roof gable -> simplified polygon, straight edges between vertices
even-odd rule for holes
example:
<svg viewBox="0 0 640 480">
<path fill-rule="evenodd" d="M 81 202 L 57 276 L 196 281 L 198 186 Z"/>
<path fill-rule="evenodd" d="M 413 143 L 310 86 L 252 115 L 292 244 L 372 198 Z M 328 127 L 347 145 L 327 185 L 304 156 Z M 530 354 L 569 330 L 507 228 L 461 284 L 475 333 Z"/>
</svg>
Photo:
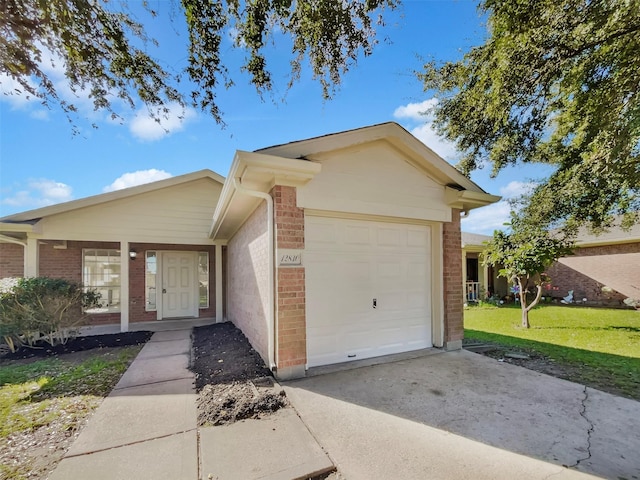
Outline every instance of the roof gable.
<svg viewBox="0 0 640 480">
<path fill-rule="evenodd" d="M 432 177 L 444 185 L 449 185 L 456 189 L 460 189 L 482 194 L 486 194 L 485 191 L 443 159 L 427 146 L 394 121 L 380 124 L 289 143 L 256 150 L 260 153 L 295 159 L 307 159 L 312 160 L 323 154 L 381 140 L 387 142 L 403 153 L 409 161 L 414 162 L 416 166 L 430 173 Z"/>
<path fill-rule="evenodd" d="M 33 223 L 42 218 L 102 204 L 109 202 L 160 190 L 205 178 L 209 178 L 222 185 L 225 179 L 217 173 L 207 169 L 206 169 L 162 180 L 148 183 L 115 191 L 83 198 L 14 214 L 0 218 L 0 222 L 5 223 Z"/>
</svg>

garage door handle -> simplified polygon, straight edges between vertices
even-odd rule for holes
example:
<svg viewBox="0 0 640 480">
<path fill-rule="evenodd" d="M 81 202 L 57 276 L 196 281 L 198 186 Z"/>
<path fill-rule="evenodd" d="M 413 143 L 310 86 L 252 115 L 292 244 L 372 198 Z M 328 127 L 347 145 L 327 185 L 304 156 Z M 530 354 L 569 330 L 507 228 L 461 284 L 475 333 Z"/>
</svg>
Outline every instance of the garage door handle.
<svg viewBox="0 0 640 480">
<path fill-rule="evenodd" d="M 377 300 L 378 299 L 374 298 L 372 304 L 372 306 L 374 309 L 377 308 Z"/>
</svg>

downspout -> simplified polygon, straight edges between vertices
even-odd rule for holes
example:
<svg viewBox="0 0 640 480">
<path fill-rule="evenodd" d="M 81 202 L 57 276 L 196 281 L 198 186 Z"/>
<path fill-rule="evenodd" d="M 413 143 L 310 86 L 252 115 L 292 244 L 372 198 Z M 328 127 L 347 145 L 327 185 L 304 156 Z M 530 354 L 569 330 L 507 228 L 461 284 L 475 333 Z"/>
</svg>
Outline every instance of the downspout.
<svg viewBox="0 0 640 480">
<path fill-rule="evenodd" d="M 277 330 L 277 317 L 275 314 L 275 259 L 274 224 L 274 211 L 273 198 L 267 193 L 248 189 L 242 186 L 240 177 L 234 177 L 234 186 L 238 192 L 266 200 L 267 206 L 267 222 L 269 250 L 269 297 L 268 320 L 267 324 L 268 330 L 268 352 L 270 369 L 275 372 L 277 368 L 276 358 L 277 340 L 276 334 Z"/>
</svg>

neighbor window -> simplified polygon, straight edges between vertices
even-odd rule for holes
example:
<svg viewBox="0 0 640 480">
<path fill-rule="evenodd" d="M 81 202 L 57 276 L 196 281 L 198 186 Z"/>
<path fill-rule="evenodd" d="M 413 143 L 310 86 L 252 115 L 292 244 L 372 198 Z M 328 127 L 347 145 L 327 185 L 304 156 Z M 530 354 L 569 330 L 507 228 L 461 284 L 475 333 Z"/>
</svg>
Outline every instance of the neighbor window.
<svg viewBox="0 0 640 480">
<path fill-rule="evenodd" d="M 199 289 L 199 308 L 209 308 L 209 257 L 208 252 L 198 252 L 198 267 Z"/>
<path fill-rule="evenodd" d="M 100 295 L 100 301 L 101 306 L 87 311 L 91 313 L 107 313 L 120 311 L 120 300 L 121 284 L 120 267 L 121 261 L 120 250 L 100 249 L 83 249 L 83 283 L 86 289 L 95 289 Z"/>
<path fill-rule="evenodd" d="M 145 258 L 145 288 L 146 302 L 145 307 L 146 311 L 156 311 L 157 309 L 156 281 L 157 275 L 157 253 L 154 251 L 147 251 Z"/>
</svg>

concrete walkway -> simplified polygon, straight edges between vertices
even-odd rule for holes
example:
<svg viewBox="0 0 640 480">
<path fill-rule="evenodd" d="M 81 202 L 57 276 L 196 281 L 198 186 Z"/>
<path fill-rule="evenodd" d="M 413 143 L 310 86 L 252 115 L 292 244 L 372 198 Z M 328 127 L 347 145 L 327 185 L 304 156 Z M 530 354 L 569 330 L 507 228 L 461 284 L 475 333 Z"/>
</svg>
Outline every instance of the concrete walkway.
<svg viewBox="0 0 640 480">
<path fill-rule="evenodd" d="M 214 479 L 218 480 L 255 479 L 290 480 L 334 469 L 333 465 L 292 408 L 285 409 L 264 420 L 250 420 L 223 427 L 197 428 L 196 396 L 193 373 L 188 370 L 191 348 L 190 329 L 157 332 L 144 347 L 111 393 L 102 403 L 49 479 L 54 480 L 183 480 Z"/>
</svg>

